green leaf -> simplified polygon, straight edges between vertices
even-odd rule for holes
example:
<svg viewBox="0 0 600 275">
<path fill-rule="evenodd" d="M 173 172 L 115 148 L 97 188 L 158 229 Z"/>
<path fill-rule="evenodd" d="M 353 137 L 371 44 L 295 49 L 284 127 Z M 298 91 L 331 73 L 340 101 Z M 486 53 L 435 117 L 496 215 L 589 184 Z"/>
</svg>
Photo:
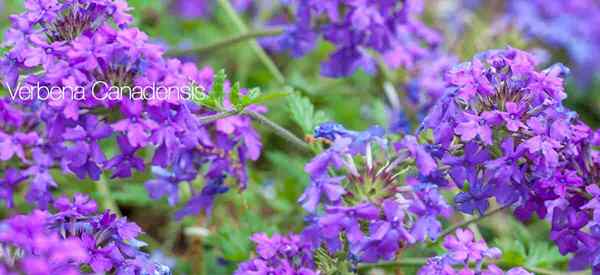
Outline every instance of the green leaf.
<svg viewBox="0 0 600 275">
<path fill-rule="evenodd" d="M 253 99 L 251 104 L 259 104 L 271 101 L 289 96 L 291 94 L 288 92 L 271 92 L 269 93 L 260 95 L 254 99 Z"/>
<path fill-rule="evenodd" d="M 327 120 L 327 116 L 323 113 L 318 111 L 316 113 L 313 105 L 308 98 L 302 96 L 297 93 L 293 93 L 289 96 L 288 105 L 293 119 L 302 129 L 305 134 L 311 134 L 315 127 L 319 124 Z"/>
<path fill-rule="evenodd" d="M 213 99 L 213 103 L 218 107 L 222 107 L 223 105 L 225 90 L 224 92 L 225 83 L 227 76 L 225 72 L 226 71 L 222 69 L 215 75 L 211 91 L 209 95 L 209 97 Z"/>
<path fill-rule="evenodd" d="M 237 109 L 240 104 L 240 83 L 238 82 L 236 82 L 233 86 L 230 93 L 230 101 L 233 106 Z"/>
</svg>

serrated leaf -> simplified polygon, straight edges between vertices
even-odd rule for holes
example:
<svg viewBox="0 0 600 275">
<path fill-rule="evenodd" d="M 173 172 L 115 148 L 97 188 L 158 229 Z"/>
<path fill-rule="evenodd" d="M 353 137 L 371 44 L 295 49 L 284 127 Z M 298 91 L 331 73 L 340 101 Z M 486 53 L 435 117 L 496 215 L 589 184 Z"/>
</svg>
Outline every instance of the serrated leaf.
<svg viewBox="0 0 600 275">
<path fill-rule="evenodd" d="M 303 97 L 297 93 L 293 93 L 289 98 L 288 103 L 289 109 L 292 115 L 293 120 L 300 126 L 305 134 L 311 134 L 314 129 L 318 124 L 328 120 L 323 112 L 316 112 L 313 105 L 308 98 Z"/>
<path fill-rule="evenodd" d="M 209 95 L 209 97 L 213 99 L 213 103 L 217 105 L 215 106 L 222 107 L 223 103 L 225 91 L 224 92 L 225 83 L 227 76 L 225 72 L 226 71 L 222 69 L 215 75 L 211 91 Z"/>
<path fill-rule="evenodd" d="M 261 95 L 251 101 L 251 104 L 259 104 L 278 99 L 283 98 L 289 96 L 289 93 L 287 92 L 272 92 L 270 93 Z"/>
<path fill-rule="evenodd" d="M 236 82 L 233 86 L 230 93 L 230 101 L 233 106 L 237 108 L 239 106 L 240 102 L 240 83 L 238 82 Z"/>
<path fill-rule="evenodd" d="M 252 88 L 254 89 L 250 89 L 246 95 L 241 99 L 241 105 L 244 107 L 253 104 L 255 99 L 261 96 L 262 93 L 260 89 L 258 88 Z"/>
</svg>

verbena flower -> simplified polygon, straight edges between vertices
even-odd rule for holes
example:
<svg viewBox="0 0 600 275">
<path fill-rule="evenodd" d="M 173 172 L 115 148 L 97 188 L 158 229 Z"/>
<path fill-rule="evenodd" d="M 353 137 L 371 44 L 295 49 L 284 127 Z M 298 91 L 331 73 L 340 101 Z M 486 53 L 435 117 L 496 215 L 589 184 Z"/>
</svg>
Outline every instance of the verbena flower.
<svg viewBox="0 0 600 275">
<path fill-rule="evenodd" d="M 597 245 L 597 241 L 589 236 L 588 227 L 598 222 L 593 220 L 594 205 L 591 201 L 585 209 L 580 208 L 590 199 L 586 194 L 586 187 L 596 185 L 599 179 L 597 153 L 593 151 L 594 133 L 570 111 L 561 104 L 566 97 L 563 86 L 564 66 L 555 65 L 543 71 L 537 71 L 531 54 L 512 48 L 501 50 L 493 50 L 480 54 L 470 62 L 455 67 L 446 75 L 448 91 L 433 108 L 423 123 L 420 134 L 435 146 L 439 146 L 439 154 L 433 154 L 443 177 L 433 181 L 440 186 L 454 185 L 462 191 L 454 199 L 456 208 L 465 213 L 483 215 L 489 207 L 489 201 L 493 196 L 500 205 L 514 205 L 516 217 L 526 221 L 536 212 L 539 217 L 551 219 L 553 226 L 551 236 L 563 254 L 588 249 Z"/>
<path fill-rule="evenodd" d="M 448 252 L 440 256 L 436 256 L 429 259 L 427 264 L 420 269 L 418 275 L 464 275 L 468 274 L 497 275 L 531 275 L 533 274 L 520 267 L 513 268 L 505 272 L 496 266 L 491 264 L 484 268 L 481 267 L 484 260 L 493 260 L 501 257 L 501 251 L 497 248 L 489 248 L 484 240 L 475 241 L 473 232 L 468 229 L 456 229 L 456 235 L 448 235 L 444 242 L 444 247 Z"/>
<path fill-rule="evenodd" d="M 406 67 L 412 67 L 417 60 L 432 48 L 436 46 L 441 39 L 439 34 L 418 19 L 424 7 L 422 1 L 407 1 L 400 3 L 392 1 L 333 1 L 327 2 L 306 0 L 287 1 L 287 5 L 295 11 L 295 20 L 279 38 L 279 50 L 289 52 L 295 57 L 300 57 L 312 51 L 317 41 L 320 37 L 333 44 L 336 48 L 329 58 L 321 63 L 321 74 L 330 77 L 342 77 L 352 75 L 358 68 L 370 73 L 376 72 L 377 61 L 368 51 L 373 51 L 380 54 L 391 68 Z"/>
<path fill-rule="evenodd" d="M 401 248 L 428 239 L 435 239 L 441 233 L 441 224 L 437 218 L 450 216 L 450 209 L 440 194 L 436 186 L 414 179 L 406 183 L 399 182 L 398 178 L 413 167 L 417 168 L 426 173 L 436 171 L 436 164 L 425 148 L 420 145 L 414 137 L 410 136 L 390 147 L 388 138 L 380 127 L 372 127 L 363 132 L 350 131 L 337 124 L 325 123 L 315 129 L 315 136 L 328 141 L 332 145 L 316 157 L 306 165 L 305 169 L 311 178 L 311 182 L 298 202 L 310 213 L 309 222 L 302 235 L 315 247 L 322 245 L 331 256 L 341 251 L 347 251 L 346 259 L 355 262 L 376 262 L 380 260 L 392 260 Z"/>
<path fill-rule="evenodd" d="M 76 194 L 72 201 L 66 197 L 58 198 L 54 205 L 57 211 L 53 214 L 45 211 L 36 210 L 29 215 L 18 215 L 4 221 L 0 231 L 0 240 L 3 250 L 7 252 L 2 258 L 3 267 L 10 270 L 19 270 L 27 274 L 83 274 L 86 266 L 90 268 L 93 273 L 112 272 L 116 274 L 170 274 L 169 269 L 150 260 L 147 254 L 140 250 L 145 244 L 136 239 L 141 232 L 140 228 L 134 223 L 129 222 L 124 218 L 117 218 L 116 214 L 107 211 L 103 214 L 97 215 L 95 202 L 85 195 Z"/>
<path fill-rule="evenodd" d="M 591 0 L 548 3 L 544 1 L 535 1 L 510 1 L 508 6 L 507 17 L 511 20 L 529 37 L 543 42 L 554 48 L 565 49 L 574 67 L 574 76 L 580 85 L 586 85 L 590 83 L 598 69 L 597 60 L 600 47 L 600 31 L 596 28 L 589 27 L 600 23 L 600 7 L 596 1 Z"/>
<path fill-rule="evenodd" d="M 199 69 L 193 64 L 163 57 L 164 49 L 150 42 L 148 36 L 140 30 L 130 27 L 131 17 L 125 1 L 43 0 L 27 0 L 24 13 L 11 16 L 11 27 L 6 34 L 6 44 L 9 50 L 0 63 L 0 70 L 11 94 L 0 100 L 0 166 L 15 169 L 27 178 L 4 185 L 2 199 L 11 204 L 11 193 L 17 183 L 29 182 L 28 201 L 44 209 L 53 200 L 50 191 L 57 187 L 48 171 L 59 169 L 64 173 L 75 174 L 81 179 L 90 178 L 97 181 L 104 172 L 110 172 L 113 178 L 129 178 L 137 171 L 145 171 L 150 165 L 180 175 L 169 182 L 153 180 L 146 185 L 153 198 L 169 197 L 172 205 L 178 202 L 177 192 L 179 184 L 203 177 L 206 182 L 215 182 L 229 176 L 223 184 L 244 188 L 247 180 L 246 164 L 260 156 L 262 144 L 248 116 L 235 116 L 204 124 L 198 118 L 215 114 L 212 110 L 197 105 L 184 93 L 169 93 L 198 86 L 200 93 L 207 93 L 212 87 L 213 71 L 209 68 Z M 100 144 L 115 143 L 118 151 L 111 155 Z M 63 89 L 58 97 L 45 98 L 52 88 Z M 151 162 L 143 161 L 141 151 L 151 152 Z M 23 88 L 36 90 L 39 85 L 41 93 L 19 93 Z M 144 90 L 136 93 L 136 88 L 157 87 L 151 92 Z M 250 106 L 254 111 L 265 112 L 261 106 Z M 201 210 L 185 212 L 191 215 Z M 205 208 L 209 204 L 195 204 Z"/>
<path fill-rule="evenodd" d="M 292 234 L 285 236 L 278 235 L 276 234 L 270 237 L 263 233 L 258 233 L 253 235 L 251 239 L 256 245 L 257 254 L 255 258 L 240 264 L 235 274 L 286 274 L 315 275 L 320 273 L 315 268 L 313 260 L 313 251 L 299 235 Z"/>
</svg>

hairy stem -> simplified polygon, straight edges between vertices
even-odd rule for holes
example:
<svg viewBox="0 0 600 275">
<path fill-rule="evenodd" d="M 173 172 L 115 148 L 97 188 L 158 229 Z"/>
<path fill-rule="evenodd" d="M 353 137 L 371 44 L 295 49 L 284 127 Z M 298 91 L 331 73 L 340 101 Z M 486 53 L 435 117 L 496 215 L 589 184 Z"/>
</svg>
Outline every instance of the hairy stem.
<svg viewBox="0 0 600 275">
<path fill-rule="evenodd" d="M 109 185 L 108 180 L 107 180 L 105 175 L 101 175 L 100 180 L 96 181 L 95 184 L 97 191 L 99 194 L 101 198 L 101 202 L 103 207 L 110 210 L 115 213 L 119 216 L 121 216 L 121 212 L 117 204 L 112 197 L 110 193 Z"/>
<path fill-rule="evenodd" d="M 403 258 L 396 261 L 387 262 L 383 262 L 368 264 L 360 264 L 358 267 L 359 270 L 367 270 L 375 268 L 384 268 L 398 266 L 421 266 L 426 264 L 428 259 L 426 258 Z"/>
<path fill-rule="evenodd" d="M 254 40 L 250 42 L 251 47 L 255 52 L 261 61 L 267 68 L 276 80 L 281 84 L 285 84 L 286 82 L 285 78 L 282 73 L 271 59 L 258 43 Z M 248 28 L 241 18 L 237 13 L 229 1 L 230 0 L 218 0 L 219 3 L 225 11 L 229 17 L 236 26 L 241 33 L 248 33 Z"/>
<path fill-rule="evenodd" d="M 200 123 L 203 124 L 208 124 L 216 121 L 222 119 L 232 116 L 240 114 L 240 111 L 236 110 L 232 110 L 230 111 L 226 111 L 220 112 L 216 114 L 202 117 L 199 118 Z"/>
<path fill-rule="evenodd" d="M 285 30 L 282 28 L 270 28 L 272 29 L 267 29 L 248 31 L 222 40 L 191 48 L 187 49 L 174 49 L 167 52 L 167 55 L 174 56 L 180 55 L 201 54 L 214 51 L 243 42 L 249 40 L 262 37 L 274 36 L 282 34 Z"/>
<path fill-rule="evenodd" d="M 300 149 L 308 153 L 312 152 L 310 145 L 305 142 L 289 131 L 261 114 L 249 110 L 245 110 L 243 113 L 250 116 L 255 120 L 263 124 L 272 129 L 275 133 L 288 141 Z"/>
<path fill-rule="evenodd" d="M 499 207 L 486 213 L 483 215 L 469 219 L 467 219 L 462 222 L 452 226 L 447 229 L 438 237 L 438 241 L 443 239 L 448 235 L 453 233 L 456 229 L 468 226 L 474 223 L 476 223 L 488 217 L 500 212 L 509 207 L 511 206 L 509 205 L 504 205 L 506 206 Z"/>
</svg>

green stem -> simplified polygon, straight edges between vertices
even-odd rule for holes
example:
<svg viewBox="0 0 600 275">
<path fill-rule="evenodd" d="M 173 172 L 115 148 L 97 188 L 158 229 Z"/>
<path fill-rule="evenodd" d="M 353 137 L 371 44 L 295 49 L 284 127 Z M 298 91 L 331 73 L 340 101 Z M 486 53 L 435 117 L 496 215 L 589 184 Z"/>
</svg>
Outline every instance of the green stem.
<svg viewBox="0 0 600 275">
<path fill-rule="evenodd" d="M 254 40 L 249 43 L 261 61 L 267 68 L 276 80 L 282 84 L 285 84 L 286 82 L 285 78 L 281 72 L 267 54 L 257 42 Z M 248 33 L 248 28 L 228 0 L 218 0 L 219 3 L 223 8 L 229 17 L 236 26 L 241 33 Z"/>
<path fill-rule="evenodd" d="M 248 110 L 246 110 L 242 113 L 248 115 L 255 120 L 265 125 L 270 128 L 278 135 L 290 142 L 297 147 L 302 150 L 308 153 L 312 153 L 312 150 L 309 144 L 308 144 L 286 129 L 262 115 L 258 113 Z"/>
<path fill-rule="evenodd" d="M 225 111 L 212 115 L 201 117 L 199 119 L 200 123 L 203 124 L 208 124 L 216 121 L 222 119 L 239 114 L 241 112 L 237 110 L 232 110 L 230 111 Z"/>
<path fill-rule="evenodd" d="M 100 180 L 96 181 L 95 184 L 97 191 L 99 194 L 101 198 L 101 202 L 103 207 L 110 210 L 119 216 L 121 216 L 122 215 L 120 210 L 117 204 L 112 197 L 110 193 L 109 185 L 108 181 L 104 175 L 101 175 L 101 176 Z"/>
<path fill-rule="evenodd" d="M 167 52 L 166 54 L 172 56 L 184 55 L 197 54 L 201 54 L 218 50 L 233 45 L 252 39 L 263 37 L 274 36 L 282 34 L 285 30 L 281 28 L 271 28 L 273 29 L 268 29 L 249 31 L 242 33 L 241 34 L 203 45 L 187 49 L 174 49 Z"/>
<path fill-rule="evenodd" d="M 375 268 L 385 268 L 397 266 L 421 266 L 426 264 L 428 259 L 426 258 L 404 258 L 397 261 L 386 262 L 382 262 L 369 264 L 360 264 L 358 267 L 359 270 L 367 270 Z"/>
<path fill-rule="evenodd" d="M 462 222 L 452 226 L 447 229 L 439 236 L 437 240 L 442 240 L 448 235 L 453 233 L 456 229 L 468 226 L 471 224 L 476 223 L 484 219 L 485 218 L 493 215 L 500 212 L 505 209 L 509 207 L 511 205 L 505 205 L 507 206 L 500 207 L 495 209 L 488 212 L 483 215 L 469 219 L 466 220 Z"/>
</svg>

